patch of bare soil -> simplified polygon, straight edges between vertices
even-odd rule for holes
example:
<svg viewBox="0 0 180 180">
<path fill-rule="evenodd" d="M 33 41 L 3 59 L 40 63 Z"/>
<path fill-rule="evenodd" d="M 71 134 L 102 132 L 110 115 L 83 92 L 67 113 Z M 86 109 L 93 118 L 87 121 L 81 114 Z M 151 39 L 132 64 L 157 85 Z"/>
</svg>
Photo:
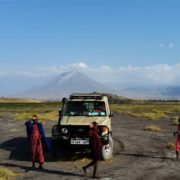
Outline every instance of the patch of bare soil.
<svg viewBox="0 0 180 180">
<path fill-rule="evenodd" d="M 107 161 L 100 162 L 99 169 L 99 173 L 102 178 L 101 179 L 107 180 L 111 179 L 132 180 L 137 180 L 176 179 L 180 179 L 180 175 L 179 171 L 180 167 L 180 161 L 171 160 L 175 157 L 175 150 L 166 149 L 165 146 L 168 142 L 175 142 L 175 138 L 173 137 L 173 133 L 176 129 L 176 127 L 171 125 L 170 119 L 162 119 L 158 121 L 152 121 L 145 119 L 137 118 L 116 113 L 115 112 L 112 122 L 113 129 L 114 149 L 113 158 Z M 24 122 L 11 120 L 7 113 L 7 116 L 0 117 L 0 166 L 4 166 L 18 173 L 18 177 L 13 178 L 18 180 L 29 179 L 43 179 L 48 180 L 53 179 L 90 179 L 92 173 L 92 169 L 89 170 L 87 177 L 82 177 L 83 173 L 81 167 L 88 163 L 91 160 L 87 158 L 87 154 L 76 155 L 72 158 L 62 157 L 57 161 L 52 158 L 50 154 L 46 154 L 45 170 L 31 169 L 31 160 L 26 137 Z M 163 130 L 159 132 L 144 131 L 144 127 L 151 124 L 157 125 Z M 46 122 L 44 126 L 47 136 L 51 138 L 51 129 L 55 122 Z"/>
</svg>

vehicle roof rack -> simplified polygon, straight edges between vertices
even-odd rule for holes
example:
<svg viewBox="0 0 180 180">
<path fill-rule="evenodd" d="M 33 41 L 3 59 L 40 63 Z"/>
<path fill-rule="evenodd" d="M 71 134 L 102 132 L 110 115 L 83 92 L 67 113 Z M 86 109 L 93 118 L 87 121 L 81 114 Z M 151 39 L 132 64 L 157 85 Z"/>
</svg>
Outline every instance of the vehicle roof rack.
<svg viewBox="0 0 180 180">
<path fill-rule="evenodd" d="M 103 95 L 102 94 L 92 93 L 73 93 L 70 97 L 70 99 L 102 99 L 103 97 Z"/>
</svg>

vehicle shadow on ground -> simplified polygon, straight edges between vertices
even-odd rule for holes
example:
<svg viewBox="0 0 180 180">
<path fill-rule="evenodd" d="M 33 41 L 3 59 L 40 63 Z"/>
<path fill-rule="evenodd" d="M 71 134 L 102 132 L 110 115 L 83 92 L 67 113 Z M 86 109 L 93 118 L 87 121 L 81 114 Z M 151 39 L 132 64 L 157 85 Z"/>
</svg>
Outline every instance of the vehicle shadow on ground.
<svg viewBox="0 0 180 180">
<path fill-rule="evenodd" d="M 25 166 L 15 164 L 11 163 L 0 163 L 0 166 L 9 167 L 16 167 L 24 170 L 26 172 L 24 173 L 31 171 L 37 172 L 41 172 L 49 174 L 55 174 L 65 176 L 79 176 L 79 177 L 83 175 L 79 174 L 78 174 L 70 172 L 66 172 L 59 170 L 58 171 L 56 170 L 45 169 L 41 170 L 37 168 L 33 168 Z"/>
<path fill-rule="evenodd" d="M 26 137 L 17 137 L 8 140 L 0 144 L 0 149 L 6 150 L 10 152 L 10 154 L 8 158 L 12 160 L 25 161 L 31 161 L 31 155 L 30 146 Z M 83 151 L 81 152 L 77 152 L 69 149 L 69 150 L 63 147 L 61 148 L 65 150 L 66 151 L 58 153 L 58 157 L 55 157 L 53 156 L 51 151 L 47 153 L 45 153 L 45 161 L 52 162 L 59 160 L 57 161 L 72 161 L 79 160 L 83 158 L 89 158 L 89 154 L 88 153 Z M 49 137 L 49 141 L 51 141 Z"/>
<path fill-rule="evenodd" d="M 0 144 L 0 149 L 6 150 L 10 152 L 9 159 L 17 160 L 22 161 L 26 161 L 31 160 L 30 150 L 29 145 L 27 139 L 28 138 L 22 137 L 15 137 L 17 138 L 13 138 L 6 141 Z"/>
</svg>

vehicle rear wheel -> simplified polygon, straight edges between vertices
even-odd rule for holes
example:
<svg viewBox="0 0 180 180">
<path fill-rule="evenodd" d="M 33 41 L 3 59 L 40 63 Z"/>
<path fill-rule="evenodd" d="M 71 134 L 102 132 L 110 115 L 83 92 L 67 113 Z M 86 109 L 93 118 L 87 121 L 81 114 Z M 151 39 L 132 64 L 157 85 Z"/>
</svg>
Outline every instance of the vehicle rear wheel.
<svg viewBox="0 0 180 180">
<path fill-rule="evenodd" d="M 102 150 L 102 158 L 103 160 L 107 160 L 112 157 L 113 151 L 113 140 L 111 135 L 109 133 L 109 143 L 107 145 L 103 145 Z"/>
</svg>

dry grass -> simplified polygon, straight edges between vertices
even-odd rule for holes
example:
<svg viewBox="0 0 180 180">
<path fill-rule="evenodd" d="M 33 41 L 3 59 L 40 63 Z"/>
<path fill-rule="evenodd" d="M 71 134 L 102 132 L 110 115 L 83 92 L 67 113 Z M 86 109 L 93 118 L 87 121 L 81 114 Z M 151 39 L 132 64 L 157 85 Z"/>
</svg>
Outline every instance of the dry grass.
<svg viewBox="0 0 180 180">
<path fill-rule="evenodd" d="M 125 114 L 136 117 L 142 117 L 151 120 L 158 120 L 162 118 L 168 118 L 170 117 L 172 113 L 180 112 L 180 107 L 179 102 L 175 102 L 171 104 L 170 105 L 168 101 L 167 103 L 164 102 L 163 104 L 159 104 L 155 103 L 147 104 L 143 103 L 139 104 L 133 103 L 135 104 L 121 104 L 123 105 L 116 104 L 112 104 L 111 107 L 112 110 L 119 112 L 123 114 Z"/>
<path fill-rule="evenodd" d="M 11 127 L 10 132 L 17 132 L 19 130 L 15 128 L 12 128 Z"/>
<path fill-rule="evenodd" d="M 15 99 L 14 101 L 10 102 L 0 102 L 0 116 L 3 116 L 2 112 L 3 113 L 9 113 L 9 111 L 12 115 L 12 118 L 16 120 L 26 120 L 31 118 L 33 114 L 37 114 L 39 115 L 41 120 L 57 120 L 58 118 L 58 112 L 60 108 L 61 104 L 61 102 L 33 102 L 30 100 L 25 100 L 25 102 L 17 102 L 23 99 Z M 110 106 L 111 110 L 116 111 L 120 113 L 129 115 L 135 117 L 145 118 L 149 120 L 158 120 L 162 118 L 170 118 L 172 115 L 172 113 L 180 112 L 180 103 L 179 101 L 175 102 L 147 102 L 149 101 L 145 102 L 144 101 L 140 102 L 136 101 L 138 102 L 133 102 L 129 104 L 111 104 Z M 177 121 L 177 117 L 173 122 L 173 124 L 177 124 L 176 119 Z"/>
<path fill-rule="evenodd" d="M 81 164 L 85 164 L 89 163 L 90 160 L 87 158 L 81 158 L 83 159 L 78 159 L 71 161 L 69 161 L 73 164 L 77 165 Z"/>
<path fill-rule="evenodd" d="M 165 146 L 166 148 L 174 150 L 175 148 L 175 144 L 171 142 L 168 142 Z"/>
<path fill-rule="evenodd" d="M 31 119 L 33 114 L 37 114 L 39 117 L 40 121 L 49 120 L 57 120 L 58 118 L 58 112 L 61 107 L 61 102 L 18 102 L 4 103 L 0 102 L 0 116 L 4 114 L 6 114 L 10 115 L 12 119 L 17 120 L 27 120 Z"/>
<path fill-rule="evenodd" d="M 9 169 L 2 167 L 0 167 L 0 180 L 8 180 L 12 178 L 13 177 L 17 176 L 18 175 Z"/>
<path fill-rule="evenodd" d="M 160 128 L 154 125 L 151 125 L 147 126 L 143 129 L 149 131 L 158 132 L 162 131 Z"/>
<path fill-rule="evenodd" d="M 163 112 L 157 112 L 159 113 L 155 112 L 139 112 L 137 113 L 131 113 L 132 116 L 141 117 L 148 118 L 146 119 L 153 120 L 157 120 L 161 118 L 167 118 L 168 116 Z"/>
<path fill-rule="evenodd" d="M 171 116 L 172 125 L 176 126 L 180 123 L 178 121 L 179 117 L 177 116 L 173 116 L 172 118 Z"/>
<path fill-rule="evenodd" d="M 22 103 L 26 102 L 30 103 L 31 102 L 35 103 L 38 102 L 43 102 L 40 100 L 35 99 L 21 98 L 10 98 L 0 97 L 0 102 L 5 103 L 12 103 L 16 102 L 14 103 L 20 102 L 24 102 Z"/>
<path fill-rule="evenodd" d="M 12 118 L 15 120 L 27 120 L 31 119 L 33 114 L 37 114 L 39 118 L 40 121 L 49 120 L 57 120 L 58 118 L 58 111 L 53 111 L 41 113 L 34 111 L 30 111 L 32 112 L 19 112 L 12 115 Z"/>
</svg>

